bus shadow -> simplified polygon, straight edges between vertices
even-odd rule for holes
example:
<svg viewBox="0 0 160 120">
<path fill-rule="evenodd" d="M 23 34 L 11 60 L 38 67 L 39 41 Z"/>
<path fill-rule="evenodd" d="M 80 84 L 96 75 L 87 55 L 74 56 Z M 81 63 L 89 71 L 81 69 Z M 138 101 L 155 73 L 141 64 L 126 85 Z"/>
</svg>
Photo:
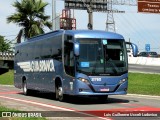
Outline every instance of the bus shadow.
<svg viewBox="0 0 160 120">
<path fill-rule="evenodd" d="M 113 98 L 109 96 L 108 99 L 107 99 L 104 101 L 98 100 L 97 97 L 88 97 L 90 96 L 86 97 L 72 96 L 65 95 L 65 101 L 62 102 L 66 103 L 80 105 L 85 105 L 89 104 L 87 105 L 94 104 L 105 104 L 120 103 L 128 103 L 131 101 L 122 98 L 122 99 L 117 98 Z M 56 102 L 55 94 L 53 93 L 49 93 L 43 92 L 33 91 L 33 92 L 28 95 L 28 96 L 42 98 L 51 100 L 55 100 Z M 23 93 L 18 93 L 21 94 L 23 95 Z M 134 102 L 139 102 L 137 101 L 136 101 Z"/>
<path fill-rule="evenodd" d="M 67 99 L 69 100 L 66 100 L 67 103 L 80 105 L 84 105 L 97 104 L 105 104 L 120 103 L 129 103 L 129 101 L 127 100 L 115 98 L 110 98 L 110 97 L 109 95 L 108 99 L 104 100 L 100 100 L 96 98 L 98 97 L 75 97 L 71 96 Z"/>
</svg>

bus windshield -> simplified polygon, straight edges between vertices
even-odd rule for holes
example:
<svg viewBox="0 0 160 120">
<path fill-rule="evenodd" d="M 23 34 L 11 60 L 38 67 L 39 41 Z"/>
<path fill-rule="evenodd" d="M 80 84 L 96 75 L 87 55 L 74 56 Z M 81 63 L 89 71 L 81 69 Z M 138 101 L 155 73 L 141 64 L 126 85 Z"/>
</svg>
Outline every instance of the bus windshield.
<svg viewBox="0 0 160 120">
<path fill-rule="evenodd" d="M 85 75 L 110 76 L 121 75 L 127 72 L 128 67 L 127 62 L 127 55 L 126 48 L 124 40 L 104 39 L 78 39 L 78 41 L 80 45 L 80 54 L 78 58 L 77 59 L 77 68 L 76 66 L 77 72 L 87 74 Z"/>
</svg>

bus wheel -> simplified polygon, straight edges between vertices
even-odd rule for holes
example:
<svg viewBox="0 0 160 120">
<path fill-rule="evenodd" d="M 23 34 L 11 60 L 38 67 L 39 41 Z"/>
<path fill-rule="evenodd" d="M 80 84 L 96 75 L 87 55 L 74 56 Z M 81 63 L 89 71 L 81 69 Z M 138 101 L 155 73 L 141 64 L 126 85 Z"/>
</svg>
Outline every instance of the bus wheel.
<svg viewBox="0 0 160 120">
<path fill-rule="evenodd" d="M 27 87 L 26 80 L 24 80 L 23 83 L 23 94 L 26 95 L 27 95 Z"/>
<path fill-rule="evenodd" d="M 63 90 L 62 86 L 58 86 L 57 88 L 56 86 L 56 99 L 60 100 L 58 101 L 63 101 L 64 99 Z"/>
<path fill-rule="evenodd" d="M 28 95 L 29 93 L 29 91 L 27 87 L 27 83 L 25 79 L 23 82 L 23 93 L 24 95 Z"/>
</svg>

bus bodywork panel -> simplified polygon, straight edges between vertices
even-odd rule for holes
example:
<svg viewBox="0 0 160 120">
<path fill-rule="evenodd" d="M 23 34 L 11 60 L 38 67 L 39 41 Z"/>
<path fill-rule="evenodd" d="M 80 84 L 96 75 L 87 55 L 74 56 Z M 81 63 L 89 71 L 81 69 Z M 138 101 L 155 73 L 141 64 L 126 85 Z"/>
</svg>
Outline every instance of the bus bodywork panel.
<svg viewBox="0 0 160 120">
<path fill-rule="evenodd" d="M 42 35 L 32 38 L 25 42 L 17 45 L 15 51 L 15 59 L 14 64 L 15 74 L 14 83 L 15 87 L 19 88 L 23 88 L 22 87 L 23 78 L 27 80 L 27 85 L 28 89 L 41 90 L 55 92 L 55 84 L 54 80 L 56 76 L 63 76 L 63 67 L 61 57 L 59 54 L 62 50 L 62 31 L 61 31 L 57 33 L 51 33 L 44 35 Z"/>
<path fill-rule="evenodd" d="M 77 78 L 83 78 L 89 81 L 89 83 L 87 83 L 87 84 L 78 80 L 77 79 L 78 84 L 77 82 L 78 87 L 76 89 L 78 90 L 76 90 L 78 95 L 94 95 L 92 94 L 99 95 L 111 95 L 122 94 L 126 94 L 127 89 L 128 85 L 128 73 L 124 74 L 125 75 L 115 77 L 111 76 L 89 76 L 89 77 L 83 74 L 79 74 L 78 73 Z M 120 82 L 124 79 L 127 79 L 123 82 Z"/>
</svg>

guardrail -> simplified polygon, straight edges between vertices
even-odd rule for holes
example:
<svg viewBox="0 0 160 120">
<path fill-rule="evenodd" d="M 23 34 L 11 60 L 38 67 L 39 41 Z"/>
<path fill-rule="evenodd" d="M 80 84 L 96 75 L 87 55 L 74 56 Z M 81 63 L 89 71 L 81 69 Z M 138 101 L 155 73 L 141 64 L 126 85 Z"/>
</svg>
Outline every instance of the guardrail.
<svg viewBox="0 0 160 120">
<path fill-rule="evenodd" d="M 128 57 L 128 60 L 129 64 L 134 64 L 147 65 L 156 66 L 160 66 L 160 58 L 156 58 L 146 57 Z"/>
<path fill-rule="evenodd" d="M 0 60 L 14 60 L 14 53 L 8 52 L 0 52 Z"/>
</svg>

